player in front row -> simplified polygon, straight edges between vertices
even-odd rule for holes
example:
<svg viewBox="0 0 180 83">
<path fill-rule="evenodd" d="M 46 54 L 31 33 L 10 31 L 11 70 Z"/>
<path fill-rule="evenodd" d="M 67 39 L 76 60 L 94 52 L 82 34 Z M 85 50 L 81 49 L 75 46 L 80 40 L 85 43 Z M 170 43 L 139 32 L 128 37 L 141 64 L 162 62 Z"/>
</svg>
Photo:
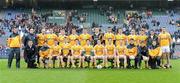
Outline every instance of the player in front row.
<svg viewBox="0 0 180 83">
<path fill-rule="evenodd" d="M 51 56 L 49 56 L 49 67 L 51 67 L 52 69 L 52 65 L 54 69 L 56 67 L 60 67 L 60 58 L 61 52 L 61 48 L 58 44 L 58 42 L 56 42 L 54 47 L 53 45 L 50 49 L 51 51 L 50 52 Z M 56 62 L 56 60 L 57 60 L 57 61 Z"/>
<path fill-rule="evenodd" d="M 160 68 L 161 64 L 160 66 L 161 60 L 162 52 L 161 48 L 157 45 L 157 41 L 153 40 L 155 41 L 152 41 L 152 46 L 149 47 L 149 53 L 150 57 L 149 62 L 150 62 L 149 66 L 153 69 Z"/>
<path fill-rule="evenodd" d="M 123 64 L 123 68 L 126 68 L 126 61 L 127 63 L 126 58 L 125 52 L 126 48 L 126 44 L 125 46 L 123 42 L 122 41 L 124 40 L 120 40 L 119 44 L 116 46 L 116 51 L 117 55 L 116 60 L 117 68 L 120 68 Z"/>
<path fill-rule="evenodd" d="M 40 67 L 43 68 L 41 67 L 48 68 L 49 61 L 48 63 L 49 59 L 49 56 L 51 56 L 50 53 L 50 47 L 47 47 L 49 46 L 45 43 L 40 49 L 39 53 L 40 55 L 40 61 L 39 59 L 40 63 Z"/>
<path fill-rule="evenodd" d="M 134 61 L 134 66 L 137 67 L 137 64 L 135 64 L 136 63 L 138 62 L 136 62 L 137 60 L 136 61 L 137 51 L 138 53 L 137 48 L 134 43 L 134 39 L 130 39 L 129 44 L 126 49 L 125 52 L 125 53 L 127 57 L 127 65 L 128 63 L 127 68 L 132 68 L 133 66 L 131 64 L 131 60 L 135 60 Z"/>
<path fill-rule="evenodd" d="M 115 63 L 116 65 L 116 53 L 115 49 L 116 51 L 115 46 L 113 43 L 113 41 L 110 37 L 110 39 L 108 39 L 108 43 L 105 47 L 105 58 L 104 56 L 105 60 L 105 67 L 108 67 L 108 61 L 110 61 L 112 63 L 111 66 L 114 67 L 112 66 L 116 67 Z"/>
<path fill-rule="evenodd" d="M 105 54 L 105 50 L 104 52 L 105 47 L 102 45 L 100 40 L 98 40 L 96 45 L 94 47 L 94 55 L 95 53 L 94 60 L 94 64 L 95 68 L 97 65 L 97 60 L 103 60 L 103 68 L 105 65 L 105 60 L 104 56 Z"/>
<path fill-rule="evenodd" d="M 82 46 L 79 45 L 79 41 L 77 40 L 76 40 L 76 44 L 75 45 L 71 47 L 71 52 L 72 54 L 71 59 L 72 67 L 75 68 L 76 66 L 75 64 L 75 60 L 79 60 L 78 68 L 82 67 L 81 66 L 81 58 L 82 50 Z"/>
<path fill-rule="evenodd" d="M 83 47 L 82 61 L 82 66 L 84 69 L 85 65 L 85 61 L 88 62 L 88 67 L 90 67 L 91 68 L 93 64 L 94 58 L 94 56 L 93 45 L 90 44 L 90 40 L 85 41 L 88 43 Z"/>
<path fill-rule="evenodd" d="M 68 42 L 68 40 L 66 36 L 64 39 L 64 42 L 61 47 L 62 51 L 61 49 L 60 63 L 62 68 L 66 67 L 69 68 L 70 66 L 70 62 L 71 56 L 70 58 L 71 54 L 71 46 Z"/>
<path fill-rule="evenodd" d="M 140 46 L 138 46 L 138 54 L 136 58 L 137 58 L 137 62 L 136 60 L 137 64 L 136 62 L 138 68 L 141 68 L 141 61 L 142 59 L 145 63 L 145 68 L 148 68 L 148 61 L 149 59 L 148 48 L 144 42 L 145 41 L 141 41 L 140 44 Z"/>
</svg>

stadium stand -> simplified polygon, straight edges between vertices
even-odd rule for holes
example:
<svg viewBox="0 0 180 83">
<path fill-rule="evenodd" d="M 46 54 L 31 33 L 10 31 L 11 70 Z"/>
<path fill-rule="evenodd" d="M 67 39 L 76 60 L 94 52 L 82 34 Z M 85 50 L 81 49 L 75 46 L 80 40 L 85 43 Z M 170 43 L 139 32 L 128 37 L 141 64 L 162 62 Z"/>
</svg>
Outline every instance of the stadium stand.
<svg viewBox="0 0 180 83">
<path fill-rule="evenodd" d="M 115 24 L 109 22 L 107 16 L 108 15 L 105 15 L 101 14 L 101 10 L 99 9 L 77 9 L 79 10 L 74 10 L 73 12 L 76 11 L 77 13 L 72 18 L 72 23 L 77 26 L 87 24 L 90 28 L 94 22 L 95 23 L 102 27 L 102 31 L 106 31 L 106 28 L 110 26 L 113 27 L 113 26 L 120 27 L 118 26 L 122 27 L 123 25 L 123 19 L 125 19 L 125 10 L 117 9 L 113 10 L 113 12 L 117 17 L 118 15 L 118 22 Z M 175 25 L 170 25 L 169 23 L 172 19 L 176 21 L 179 19 L 180 19 L 180 15 L 176 14 L 174 16 L 170 16 L 170 15 L 165 12 L 167 11 L 159 11 L 155 10 L 151 12 L 153 12 L 153 16 L 150 18 L 143 18 L 142 20 L 147 22 L 148 26 L 149 24 L 150 29 L 160 29 L 162 27 L 166 26 L 168 31 L 172 34 L 178 30 L 178 27 Z M 29 15 L 31 12 L 31 10 L 3 10 L 5 11 L 1 11 L 1 18 L 5 17 L 4 19 L 10 20 L 13 19 L 19 14 L 19 15 L 24 13 Z M 51 23 L 55 23 L 59 25 L 62 25 L 66 23 L 66 18 L 68 17 L 57 17 L 49 16 L 47 22 Z M 6 26 L 5 32 L 7 33 L 2 37 L 0 37 L 1 39 L 2 45 L 4 46 L 6 45 L 4 41 L 6 41 L 7 38 L 10 33 L 8 29 L 6 28 L 9 26 Z M 50 10 L 46 9 L 47 10 L 37 10 L 37 14 L 41 16 L 45 13 L 47 13 L 51 14 Z M 80 16 L 84 16 L 82 15 L 86 16 L 86 18 L 85 22 L 81 23 L 78 18 Z M 1 51 L 1 58 L 7 57 L 7 52 L 9 51 Z M 154 20 L 155 20 L 159 22 L 159 26 L 153 26 L 155 25 L 151 22 Z M 70 11 L 71 12 L 72 14 L 72 11 Z"/>
</svg>

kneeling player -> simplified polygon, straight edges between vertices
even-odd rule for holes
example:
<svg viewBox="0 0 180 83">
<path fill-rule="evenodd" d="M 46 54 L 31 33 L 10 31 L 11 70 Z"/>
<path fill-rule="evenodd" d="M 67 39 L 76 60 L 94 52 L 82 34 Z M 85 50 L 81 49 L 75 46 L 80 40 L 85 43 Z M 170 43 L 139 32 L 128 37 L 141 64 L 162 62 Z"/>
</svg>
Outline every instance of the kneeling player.
<svg viewBox="0 0 180 83">
<path fill-rule="evenodd" d="M 104 68 L 105 64 L 104 52 L 105 54 L 104 49 L 105 49 L 103 45 L 102 45 L 100 40 L 98 40 L 96 45 L 94 47 L 94 55 L 95 53 L 94 60 L 94 66 L 96 67 L 97 66 L 97 62 L 95 61 L 99 60 L 103 60 L 103 66 Z"/>
<path fill-rule="evenodd" d="M 94 53 L 93 51 L 93 47 L 90 43 L 90 40 L 87 40 L 87 44 L 82 48 L 84 48 L 83 51 L 82 62 L 82 66 L 84 69 L 85 65 L 85 61 L 88 62 L 88 65 L 91 69 L 92 66 Z"/>
<path fill-rule="evenodd" d="M 127 57 L 127 64 L 128 64 L 127 68 L 131 68 L 132 67 L 131 62 L 131 60 L 134 60 L 134 64 L 136 59 L 137 53 L 137 48 L 134 43 L 134 40 L 132 39 L 130 39 L 130 42 L 125 51 L 125 53 Z M 135 65 L 137 65 L 136 63 Z"/>
<path fill-rule="evenodd" d="M 46 43 L 45 45 L 44 45 L 41 47 L 39 52 L 40 56 L 40 61 L 39 59 L 40 63 L 40 67 L 48 68 L 48 58 L 50 55 L 50 49 L 47 45 Z"/>
<path fill-rule="evenodd" d="M 51 47 L 51 56 L 49 58 L 49 65 L 51 68 L 53 63 L 53 67 L 54 69 L 56 64 L 57 67 L 60 67 L 60 61 L 61 47 L 60 46 L 56 44 L 56 45 Z M 56 61 L 57 59 L 57 63 Z"/>
<path fill-rule="evenodd" d="M 72 54 L 71 59 L 72 67 L 75 68 L 76 66 L 75 64 L 75 60 L 79 60 L 78 68 L 79 67 L 80 69 L 81 65 L 81 58 L 82 48 L 79 44 L 79 42 L 80 41 L 76 40 L 76 45 L 72 46 L 71 51 Z"/>
<path fill-rule="evenodd" d="M 150 61 L 149 59 L 150 66 L 152 69 L 159 68 L 160 68 L 160 65 L 162 52 L 160 48 L 160 47 L 157 46 L 157 42 L 155 41 L 153 41 L 152 44 L 153 45 L 149 47 L 149 49 Z"/>
<path fill-rule="evenodd" d="M 108 67 L 108 61 L 109 61 L 113 64 L 110 66 L 114 67 L 112 66 L 116 67 L 116 58 L 115 45 L 113 44 L 113 40 L 112 39 L 108 39 L 108 43 L 105 47 L 105 55 L 106 53 L 105 60 L 105 67 Z"/>
<path fill-rule="evenodd" d="M 117 56 L 116 63 L 117 61 L 117 66 L 118 68 L 123 65 L 124 68 L 126 68 L 126 61 L 127 63 L 126 58 L 125 51 L 126 47 L 127 46 L 123 45 L 122 41 L 119 46 L 118 44 L 116 47 Z"/>
</svg>

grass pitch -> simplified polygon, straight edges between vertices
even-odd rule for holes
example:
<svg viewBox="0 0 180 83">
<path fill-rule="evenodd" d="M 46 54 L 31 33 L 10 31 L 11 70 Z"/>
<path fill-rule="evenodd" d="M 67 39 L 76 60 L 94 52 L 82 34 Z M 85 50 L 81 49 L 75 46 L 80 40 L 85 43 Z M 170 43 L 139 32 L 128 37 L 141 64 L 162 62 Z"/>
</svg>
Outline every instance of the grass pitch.
<svg viewBox="0 0 180 83">
<path fill-rule="evenodd" d="M 0 83 L 180 83 L 180 59 L 175 60 L 171 60 L 171 61 L 173 68 L 171 69 L 157 69 L 153 70 L 145 69 L 102 69 L 28 69 L 27 70 L 26 65 L 22 60 L 21 64 L 21 68 L 20 69 L 16 69 L 14 66 L 15 66 L 15 61 L 14 59 L 13 67 L 12 69 L 8 69 L 7 66 L 7 60 L 3 59 L 0 59 Z"/>
</svg>

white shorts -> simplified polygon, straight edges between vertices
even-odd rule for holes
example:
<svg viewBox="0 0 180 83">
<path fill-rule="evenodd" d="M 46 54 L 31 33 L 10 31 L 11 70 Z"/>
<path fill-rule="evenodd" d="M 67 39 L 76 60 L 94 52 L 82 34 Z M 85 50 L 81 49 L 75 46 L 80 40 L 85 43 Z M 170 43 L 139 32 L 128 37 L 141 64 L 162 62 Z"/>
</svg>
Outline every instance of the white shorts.
<svg viewBox="0 0 180 83">
<path fill-rule="evenodd" d="M 96 59 L 103 59 L 105 57 L 102 55 L 100 56 L 95 56 Z"/>
<path fill-rule="evenodd" d="M 120 55 L 117 57 L 122 58 L 126 58 L 126 56 L 124 55 Z"/>
<path fill-rule="evenodd" d="M 149 57 L 143 56 L 142 57 L 144 61 L 148 61 L 149 59 Z"/>
<path fill-rule="evenodd" d="M 170 53 L 170 47 L 168 46 L 162 46 L 161 49 L 162 53 Z"/>
<path fill-rule="evenodd" d="M 133 59 L 134 61 L 135 57 L 136 56 L 129 56 L 129 59 Z"/>
<path fill-rule="evenodd" d="M 78 59 L 82 57 L 80 56 L 76 55 L 72 57 L 75 59 Z"/>
</svg>

